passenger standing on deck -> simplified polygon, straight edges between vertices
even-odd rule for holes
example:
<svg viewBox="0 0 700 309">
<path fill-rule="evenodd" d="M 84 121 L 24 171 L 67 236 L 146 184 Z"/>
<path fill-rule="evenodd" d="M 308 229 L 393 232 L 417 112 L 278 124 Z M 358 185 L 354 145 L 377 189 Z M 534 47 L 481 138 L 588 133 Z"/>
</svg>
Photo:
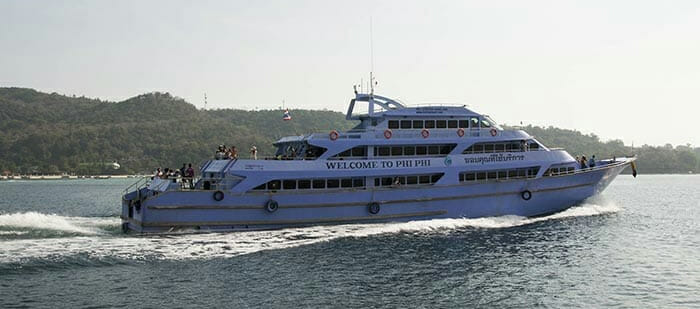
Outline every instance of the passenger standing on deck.
<svg viewBox="0 0 700 309">
<path fill-rule="evenodd" d="M 185 174 L 187 178 L 187 180 L 189 184 L 189 188 L 192 189 L 193 189 L 193 182 L 194 174 L 194 170 L 191 163 L 189 163 L 189 167 L 186 169 Z"/>
<path fill-rule="evenodd" d="M 583 169 L 587 168 L 587 163 L 586 163 L 587 161 L 585 156 L 582 156 L 581 159 L 580 163 L 581 167 L 581 169 Z"/>
<path fill-rule="evenodd" d="M 257 160 L 257 149 L 255 145 L 253 145 L 250 149 L 251 158 L 254 160 Z"/>
<path fill-rule="evenodd" d="M 184 162 L 182 166 L 179 170 L 179 175 L 180 173 L 181 177 L 186 177 L 186 172 L 185 174 L 187 167 L 186 169 L 186 165 Z"/>
<path fill-rule="evenodd" d="M 238 159 L 238 152 L 235 146 L 232 146 L 231 151 L 231 159 Z"/>
<path fill-rule="evenodd" d="M 221 158 L 222 160 L 225 153 L 225 150 L 224 145 L 219 145 L 215 154 L 215 159 L 220 160 Z"/>
<path fill-rule="evenodd" d="M 588 166 L 592 168 L 596 166 L 595 157 L 595 155 L 592 155 L 592 156 L 588 163 Z"/>
</svg>

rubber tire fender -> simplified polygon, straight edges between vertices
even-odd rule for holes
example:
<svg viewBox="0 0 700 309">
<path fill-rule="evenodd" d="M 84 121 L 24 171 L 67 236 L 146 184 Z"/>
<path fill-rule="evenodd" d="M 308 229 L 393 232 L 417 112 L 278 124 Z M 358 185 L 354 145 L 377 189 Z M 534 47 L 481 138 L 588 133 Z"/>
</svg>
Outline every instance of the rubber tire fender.
<svg viewBox="0 0 700 309">
<path fill-rule="evenodd" d="M 218 190 L 212 194 L 214 195 L 212 196 L 215 201 L 222 201 L 224 198 L 224 193 L 222 191 Z"/>
<path fill-rule="evenodd" d="M 369 204 L 368 205 L 368 212 L 371 214 L 375 215 L 379 213 L 381 209 L 380 205 L 378 203 L 374 202 Z"/>
<path fill-rule="evenodd" d="M 528 190 L 526 190 L 521 192 L 521 198 L 526 201 L 530 200 L 532 197 L 532 192 Z"/>
<path fill-rule="evenodd" d="M 268 213 L 272 213 L 275 212 L 279 207 L 279 203 L 276 201 L 271 199 L 266 202 L 265 207 L 266 211 L 270 212 Z"/>
</svg>

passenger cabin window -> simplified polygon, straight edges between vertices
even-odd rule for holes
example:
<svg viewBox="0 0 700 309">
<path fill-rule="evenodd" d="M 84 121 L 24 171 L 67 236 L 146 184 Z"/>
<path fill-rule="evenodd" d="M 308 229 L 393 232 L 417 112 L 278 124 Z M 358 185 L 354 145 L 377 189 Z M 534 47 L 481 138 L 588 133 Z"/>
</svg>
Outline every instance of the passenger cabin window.
<svg viewBox="0 0 700 309">
<path fill-rule="evenodd" d="M 569 174 L 573 174 L 575 172 L 575 168 L 572 166 L 555 166 L 557 167 L 552 167 L 546 170 L 543 176 L 557 176 Z"/>
<path fill-rule="evenodd" d="M 374 179 L 374 183 L 375 187 L 393 187 L 405 185 L 425 185 L 434 184 L 438 182 L 445 173 L 439 173 L 437 174 L 431 174 L 409 175 L 399 175 L 378 177 Z"/>
<path fill-rule="evenodd" d="M 355 177 L 353 178 L 340 178 L 318 179 L 293 179 L 273 180 L 258 186 L 252 190 L 256 191 L 301 190 L 318 189 L 356 188 L 365 188 L 365 177 Z"/>
<path fill-rule="evenodd" d="M 456 144 L 438 144 L 434 145 L 422 145 L 416 146 L 412 145 L 394 146 L 374 146 L 374 157 L 380 157 L 415 156 L 438 156 L 449 155 L 456 146 Z"/>
<path fill-rule="evenodd" d="M 498 180 L 501 181 L 517 179 L 535 178 L 540 168 L 539 166 L 533 166 L 533 167 L 510 169 L 504 169 L 484 171 L 463 172 L 459 174 L 459 182 L 473 182 L 494 181 Z"/>
<path fill-rule="evenodd" d="M 367 146 L 357 146 L 350 149 L 348 149 L 338 154 L 331 157 L 332 158 L 360 158 L 367 157 Z"/>
<path fill-rule="evenodd" d="M 533 151 L 539 151 L 544 150 L 536 141 L 532 140 L 524 142 L 515 140 L 517 141 L 504 141 L 494 142 L 480 143 L 476 143 L 466 149 L 461 153 L 465 154 L 486 153 L 516 152 Z"/>
<path fill-rule="evenodd" d="M 473 117 L 467 119 L 457 120 L 459 119 L 443 120 L 440 119 L 436 120 L 389 120 L 387 127 L 391 129 L 445 129 L 467 128 L 471 127 L 478 128 L 480 121 L 477 117 Z M 490 123 L 486 119 L 482 120 L 490 124 L 486 126 L 481 127 L 491 127 Z M 472 123 L 470 126 L 470 120 Z"/>
</svg>

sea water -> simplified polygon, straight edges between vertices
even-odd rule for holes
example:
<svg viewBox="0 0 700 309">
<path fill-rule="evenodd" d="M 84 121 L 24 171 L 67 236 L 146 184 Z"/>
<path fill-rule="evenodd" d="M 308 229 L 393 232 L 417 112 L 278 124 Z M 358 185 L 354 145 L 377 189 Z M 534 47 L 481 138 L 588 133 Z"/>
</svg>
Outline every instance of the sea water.
<svg viewBox="0 0 700 309">
<path fill-rule="evenodd" d="M 0 308 L 71 307 L 223 307 L 246 308 L 269 307 L 423 307 L 427 308 L 502 307 L 628 307 L 700 307 L 700 176 L 665 176 L 643 175 L 637 177 L 621 176 L 601 195 L 559 214 L 538 218 L 510 216 L 476 219 L 446 219 L 402 223 L 339 225 L 252 232 L 176 235 L 124 236 L 119 229 L 120 194 L 133 180 L 0 181 Z"/>
</svg>

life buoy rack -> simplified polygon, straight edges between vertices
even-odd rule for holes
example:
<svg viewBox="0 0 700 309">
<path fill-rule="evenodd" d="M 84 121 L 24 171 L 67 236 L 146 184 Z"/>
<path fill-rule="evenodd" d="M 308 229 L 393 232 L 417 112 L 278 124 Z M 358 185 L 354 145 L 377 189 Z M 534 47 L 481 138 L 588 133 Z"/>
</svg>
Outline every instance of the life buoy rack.
<svg viewBox="0 0 700 309">
<path fill-rule="evenodd" d="M 277 201 L 271 199 L 267 201 L 265 207 L 266 211 L 270 212 L 271 213 L 275 212 L 278 209 L 279 205 Z"/>
<path fill-rule="evenodd" d="M 465 130 L 463 128 L 459 128 L 457 131 L 457 135 L 460 137 L 463 137 L 465 133 Z"/>
<path fill-rule="evenodd" d="M 392 131 L 390 129 L 386 129 L 383 134 L 386 139 L 390 139 L 392 136 Z"/>
<path fill-rule="evenodd" d="M 498 134 L 498 131 L 494 128 L 493 127 L 490 131 L 491 136 L 495 136 L 494 137 Z"/>
<path fill-rule="evenodd" d="M 428 138 L 430 135 L 430 133 L 428 129 L 422 129 L 421 134 L 422 137 L 424 138 Z"/>
<path fill-rule="evenodd" d="M 339 135 L 339 134 L 336 130 L 332 130 L 329 134 L 329 137 L 331 141 L 334 141 L 338 139 Z"/>
<path fill-rule="evenodd" d="M 224 198 L 224 193 L 221 191 L 219 190 L 213 193 L 213 199 L 216 201 L 222 201 Z"/>
<path fill-rule="evenodd" d="M 532 194 L 531 191 L 527 190 L 523 191 L 522 190 L 521 195 L 522 199 L 527 201 L 531 199 L 532 198 Z"/>
<path fill-rule="evenodd" d="M 381 208 L 379 204 L 375 202 L 368 204 L 368 212 L 374 215 L 374 214 L 378 214 L 380 212 Z"/>
</svg>

